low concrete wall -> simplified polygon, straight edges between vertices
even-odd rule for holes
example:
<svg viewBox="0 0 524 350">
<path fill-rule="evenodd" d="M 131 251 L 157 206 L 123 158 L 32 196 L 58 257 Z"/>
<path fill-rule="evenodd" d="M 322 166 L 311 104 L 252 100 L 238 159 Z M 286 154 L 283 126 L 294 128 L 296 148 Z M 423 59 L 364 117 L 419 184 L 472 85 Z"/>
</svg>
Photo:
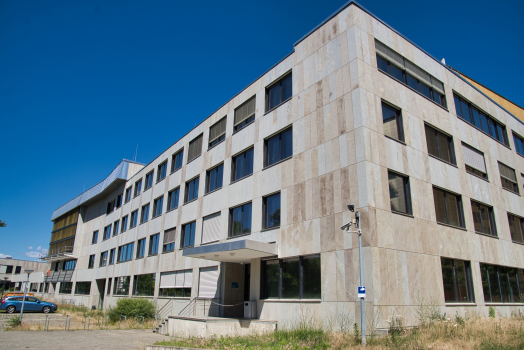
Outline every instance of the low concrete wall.
<svg viewBox="0 0 524 350">
<path fill-rule="evenodd" d="M 200 337 L 223 336 L 243 336 L 255 334 L 263 334 L 275 331 L 277 328 L 277 321 L 266 321 L 242 319 L 236 319 L 216 318 L 208 319 L 186 318 L 171 316 L 168 319 L 167 331 L 170 336 L 185 337 Z"/>
<path fill-rule="evenodd" d="M 146 350 L 202 350 L 204 349 L 196 348 L 190 348 L 180 347 L 170 346 L 152 345 L 148 345 L 147 347 L 146 345 Z M 210 349 L 205 349 L 208 350 Z"/>
</svg>

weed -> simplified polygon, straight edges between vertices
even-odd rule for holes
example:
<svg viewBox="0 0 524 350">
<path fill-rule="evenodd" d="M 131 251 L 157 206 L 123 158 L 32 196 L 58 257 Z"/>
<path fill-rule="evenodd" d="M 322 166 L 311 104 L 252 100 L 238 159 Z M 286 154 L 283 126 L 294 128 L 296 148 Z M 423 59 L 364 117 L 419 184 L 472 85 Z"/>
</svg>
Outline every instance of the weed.
<svg viewBox="0 0 524 350">
<path fill-rule="evenodd" d="M 495 318 L 495 311 L 493 307 L 491 306 L 489 306 L 489 317 L 491 318 Z"/>
</svg>

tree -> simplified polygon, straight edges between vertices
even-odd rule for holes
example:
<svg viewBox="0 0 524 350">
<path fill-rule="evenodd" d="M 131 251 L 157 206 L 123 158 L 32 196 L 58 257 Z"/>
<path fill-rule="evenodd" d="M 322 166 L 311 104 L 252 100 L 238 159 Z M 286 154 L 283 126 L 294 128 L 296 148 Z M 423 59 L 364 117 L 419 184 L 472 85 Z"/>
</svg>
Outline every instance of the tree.
<svg viewBox="0 0 524 350">
<path fill-rule="evenodd" d="M 6 225 L 4 221 L 0 220 L 0 227 L 6 227 Z"/>
</svg>

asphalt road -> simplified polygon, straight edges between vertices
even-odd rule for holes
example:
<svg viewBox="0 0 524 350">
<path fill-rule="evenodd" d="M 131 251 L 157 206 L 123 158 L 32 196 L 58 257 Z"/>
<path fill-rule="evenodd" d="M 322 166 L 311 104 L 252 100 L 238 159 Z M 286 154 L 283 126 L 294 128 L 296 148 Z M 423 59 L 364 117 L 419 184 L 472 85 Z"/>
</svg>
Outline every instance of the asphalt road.
<svg viewBox="0 0 524 350">
<path fill-rule="evenodd" d="M 82 350 L 87 349 L 122 350 L 145 350 L 145 345 L 151 345 L 155 342 L 170 338 L 166 336 L 156 334 L 149 330 L 123 330 L 103 331 L 97 330 L 89 331 L 79 330 L 77 331 L 8 331 L 0 332 L 0 350 L 28 349 L 49 350 Z"/>
</svg>

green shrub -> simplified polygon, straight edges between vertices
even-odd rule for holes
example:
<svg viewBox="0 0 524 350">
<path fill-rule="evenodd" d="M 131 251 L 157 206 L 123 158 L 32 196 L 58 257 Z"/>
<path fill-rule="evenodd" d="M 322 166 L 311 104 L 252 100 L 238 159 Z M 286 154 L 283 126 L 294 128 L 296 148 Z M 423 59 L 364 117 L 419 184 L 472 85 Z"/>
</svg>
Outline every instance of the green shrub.
<svg viewBox="0 0 524 350">
<path fill-rule="evenodd" d="M 146 319 L 150 319 L 154 317 L 156 309 L 155 305 L 152 301 L 148 299 L 138 298 L 122 298 L 117 301 L 117 306 L 108 308 L 107 314 L 109 317 L 110 321 L 115 322 L 119 320 L 121 315 L 126 316 L 128 320 L 132 320 L 138 316 L 142 316 Z"/>
<path fill-rule="evenodd" d="M 496 314 L 495 316 L 495 311 L 493 307 L 491 306 L 489 306 L 489 317 L 494 318 L 495 318 Z"/>
</svg>

